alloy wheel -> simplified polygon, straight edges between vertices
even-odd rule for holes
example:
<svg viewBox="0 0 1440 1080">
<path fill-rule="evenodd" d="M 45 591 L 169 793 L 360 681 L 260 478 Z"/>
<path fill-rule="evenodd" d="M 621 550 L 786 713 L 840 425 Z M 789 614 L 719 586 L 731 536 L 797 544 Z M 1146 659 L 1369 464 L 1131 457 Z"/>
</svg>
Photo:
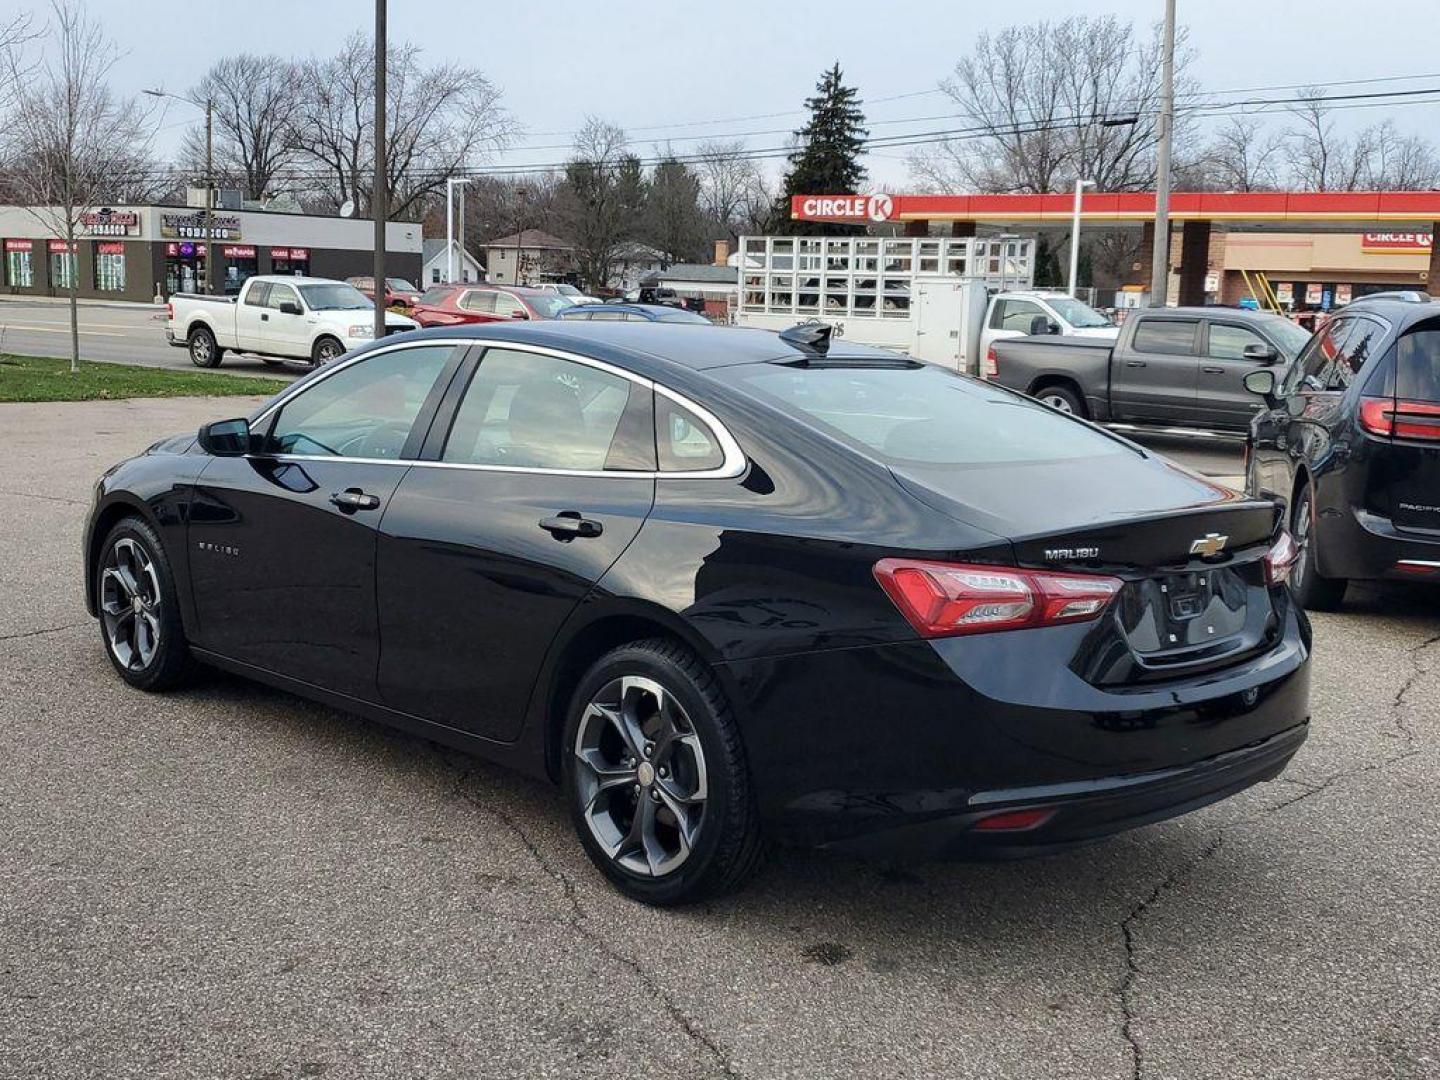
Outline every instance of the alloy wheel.
<svg viewBox="0 0 1440 1080">
<path fill-rule="evenodd" d="M 1072 414 L 1073 410 L 1068 399 L 1058 395 L 1048 395 L 1042 393 L 1039 399 L 1042 403 L 1060 412 L 1068 414 Z"/>
<path fill-rule="evenodd" d="M 212 346 L 210 338 L 204 334 L 196 334 L 190 342 L 190 354 L 193 363 L 198 366 L 208 366 L 211 358 Z"/>
<path fill-rule="evenodd" d="M 584 709 L 572 750 L 577 760 L 576 785 L 585 821 L 595 841 L 614 863 L 637 875 L 659 878 L 675 872 L 692 853 L 703 821 L 708 793 L 705 759 L 698 734 L 679 700 L 655 680 L 638 676 L 622 676 L 604 685 Z"/>
<path fill-rule="evenodd" d="M 1291 531 L 1298 547 L 1298 553 L 1290 575 L 1294 589 L 1302 589 L 1310 570 L 1311 524 L 1312 520 L 1309 493 L 1305 492 L 1297 499 L 1293 516 Z"/>
<path fill-rule="evenodd" d="M 335 343 L 328 341 L 323 341 L 317 346 L 316 353 L 316 357 L 317 365 L 324 365 L 334 360 L 341 354 L 341 350 L 337 347 Z"/>
<path fill-rule="evenodd" d="M 100 584 L 100 608 L 109 647 L 120 666 L 134 672 L 149 667 L 161 643 L 161 593 L 158 576 L 152 560 L 142 545 L 131 537 L 121 536 L 110 548 L 101 571 Z"/>
</svg>

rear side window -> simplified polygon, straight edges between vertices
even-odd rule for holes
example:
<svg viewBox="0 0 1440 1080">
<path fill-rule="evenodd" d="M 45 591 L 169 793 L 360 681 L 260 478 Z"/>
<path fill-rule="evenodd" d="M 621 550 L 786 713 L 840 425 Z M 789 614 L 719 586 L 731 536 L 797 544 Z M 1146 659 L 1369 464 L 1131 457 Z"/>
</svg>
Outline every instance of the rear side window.
<svg viewBox="0 0 1440 1080">
<path fill-rule="evenodd" d="M 1440 402 L 1440 328 L 1418 330 L 1399 338 L 1396 349 L 1396 396 L 1402 400 Z"/>
<path fill-rule="evenodd" d="M 662 472 L 690 472 L 721 468 L 724 463 L 724 452 L 712 429 L 690 410 L 661 393 L 657 393 L 655 401 L 656 432 L 659 467 Z"/>
<path fill-rule="evenodd" d="M 244 302 L 246 306 L 252 306 L 263 307 L 267 306 L 271 285 L 267 282 L 254 282 L 246 292 Z"/>
<path fill-rule="evenodd" d="M 873 457 L 894 464 L 975 465 L 1097 457 L 1129 453 L 1122 443 L 1025 397 L 971 381 L 936 366 L 856 368 L 797 368 L 757 365 L 735 371 L 748 387 L 763 400 Z"/>
<path fill-rule="evenodd" d="M 479 313 L 494 313 L 496 294 L 483 290 L 470 290 L 462 296 L 459 305 L 463 309 Z"/>
<path fill-rule="evenodd" d="M 1193 320 L 1163 319 L 1142 319 L 1133 336 L 1132 347 L 1135 351 L 1162 354 L 1193 355 L 1198 322 Z"/>
<path fill-rule="evenodd" d="M 600 471 L 604 468 L 635 384 L 615 374 L 553 356 L 493 348 L 485 353 L 460 406 L 442 456 L 445 462 L 576 471 Z"/>
</svg>

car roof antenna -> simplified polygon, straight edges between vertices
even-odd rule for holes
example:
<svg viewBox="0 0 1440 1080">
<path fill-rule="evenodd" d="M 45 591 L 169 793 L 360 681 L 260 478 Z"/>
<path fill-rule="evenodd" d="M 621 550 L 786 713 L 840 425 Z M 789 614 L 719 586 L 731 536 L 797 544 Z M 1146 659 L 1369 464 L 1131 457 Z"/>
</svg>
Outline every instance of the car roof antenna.
<svg viewBox="0 0 1440 1080">
<path fill-rule="evenodd" d="M 798 323 L 780 332 L 779 337 L 790 345 L 822 357 L 828 353 L 834 326 L 818 322 Z"/>
</svg>

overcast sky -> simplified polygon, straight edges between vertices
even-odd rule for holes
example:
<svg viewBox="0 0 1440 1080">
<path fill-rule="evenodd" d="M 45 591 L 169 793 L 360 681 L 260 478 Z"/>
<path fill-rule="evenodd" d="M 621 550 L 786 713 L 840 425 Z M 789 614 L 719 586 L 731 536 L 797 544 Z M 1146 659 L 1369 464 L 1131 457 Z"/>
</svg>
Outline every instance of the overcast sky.
<svg viewBox="0 0 1440 1080">
<path fill-rule="evenodd" d="M 1145 25 L 1162 17 L 1163 0 L 1110 0 L 1102 3 L 929 0 L 666 3 L 601 2 L 495 3 L 475 0 L 390 0 L 391 37 L 419 44 L 432 59 L 460 59 L 485 71 L 526 133 L 501 161 L 551 163 L 588 113 L 621 125 L 644 152 L 670 138 L 677 151 L 693 147 L 695 138 L 791 128 L 820 71 L 837 59 L 865 100 L 868 120 L 899 120 L 945 114 L 948 99 L 933 90 L 981 30 L 1075 14 L 1111 12 Z M 1199 56 L 1193 71 L 1207 90 L 1440 73 L 1433 22 L 1418 15 L 1428 5 L 1358 4 L 1324 0 L 1179 0 L 1179 19 Z M 374 26 L 371 0 L 90 0 L 90 7 L 126 53 L 117 72 L 118 89 L 135 90 L 158 83 L 173 91 L 190 88 L 215 58 L 234 52 L 280 52 L 302 57 L 327 53 L 350 31 Z M 1392 116 L 1405 130 L 1440 134 L 1440 104 L 1347 112 L 1346 125 Z M 874 186 L 905 184 L 904 150 L 893 149 L 868 159 Z M 155 149 L 168 154 L 184 131 L 183 107 L 171 106 Z M 945 125 L 933 119 L 878 125 L 873 133 L 890 135 Z M 780 146 L 784 134 L 748 135 L 751 146 Z M 1440 85 L 1440 74 L 1431 79 L 1377 87 Z"/>
</svg>

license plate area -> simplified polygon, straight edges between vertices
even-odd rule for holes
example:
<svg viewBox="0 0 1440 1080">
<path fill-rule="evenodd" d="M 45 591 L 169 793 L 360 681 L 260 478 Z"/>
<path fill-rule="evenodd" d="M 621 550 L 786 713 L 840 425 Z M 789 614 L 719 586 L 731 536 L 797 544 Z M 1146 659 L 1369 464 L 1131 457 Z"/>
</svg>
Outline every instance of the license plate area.
<svg viewBox="0 0 1440 1080">
<path fill-rule="evenodd" d="M 1141 658 L 1163 662 L 1167 657 L 1179 660 L 1194 658 L 1197 650 L 1207 653 L 1231 643 L 1246 629 L 1251 585 L 1235 568 L 1219 567 L 1212 569 L 1170 574 L 1127 583 L 1119 598 L 1115 613 L 1128 646 Z"/>
</svg>

